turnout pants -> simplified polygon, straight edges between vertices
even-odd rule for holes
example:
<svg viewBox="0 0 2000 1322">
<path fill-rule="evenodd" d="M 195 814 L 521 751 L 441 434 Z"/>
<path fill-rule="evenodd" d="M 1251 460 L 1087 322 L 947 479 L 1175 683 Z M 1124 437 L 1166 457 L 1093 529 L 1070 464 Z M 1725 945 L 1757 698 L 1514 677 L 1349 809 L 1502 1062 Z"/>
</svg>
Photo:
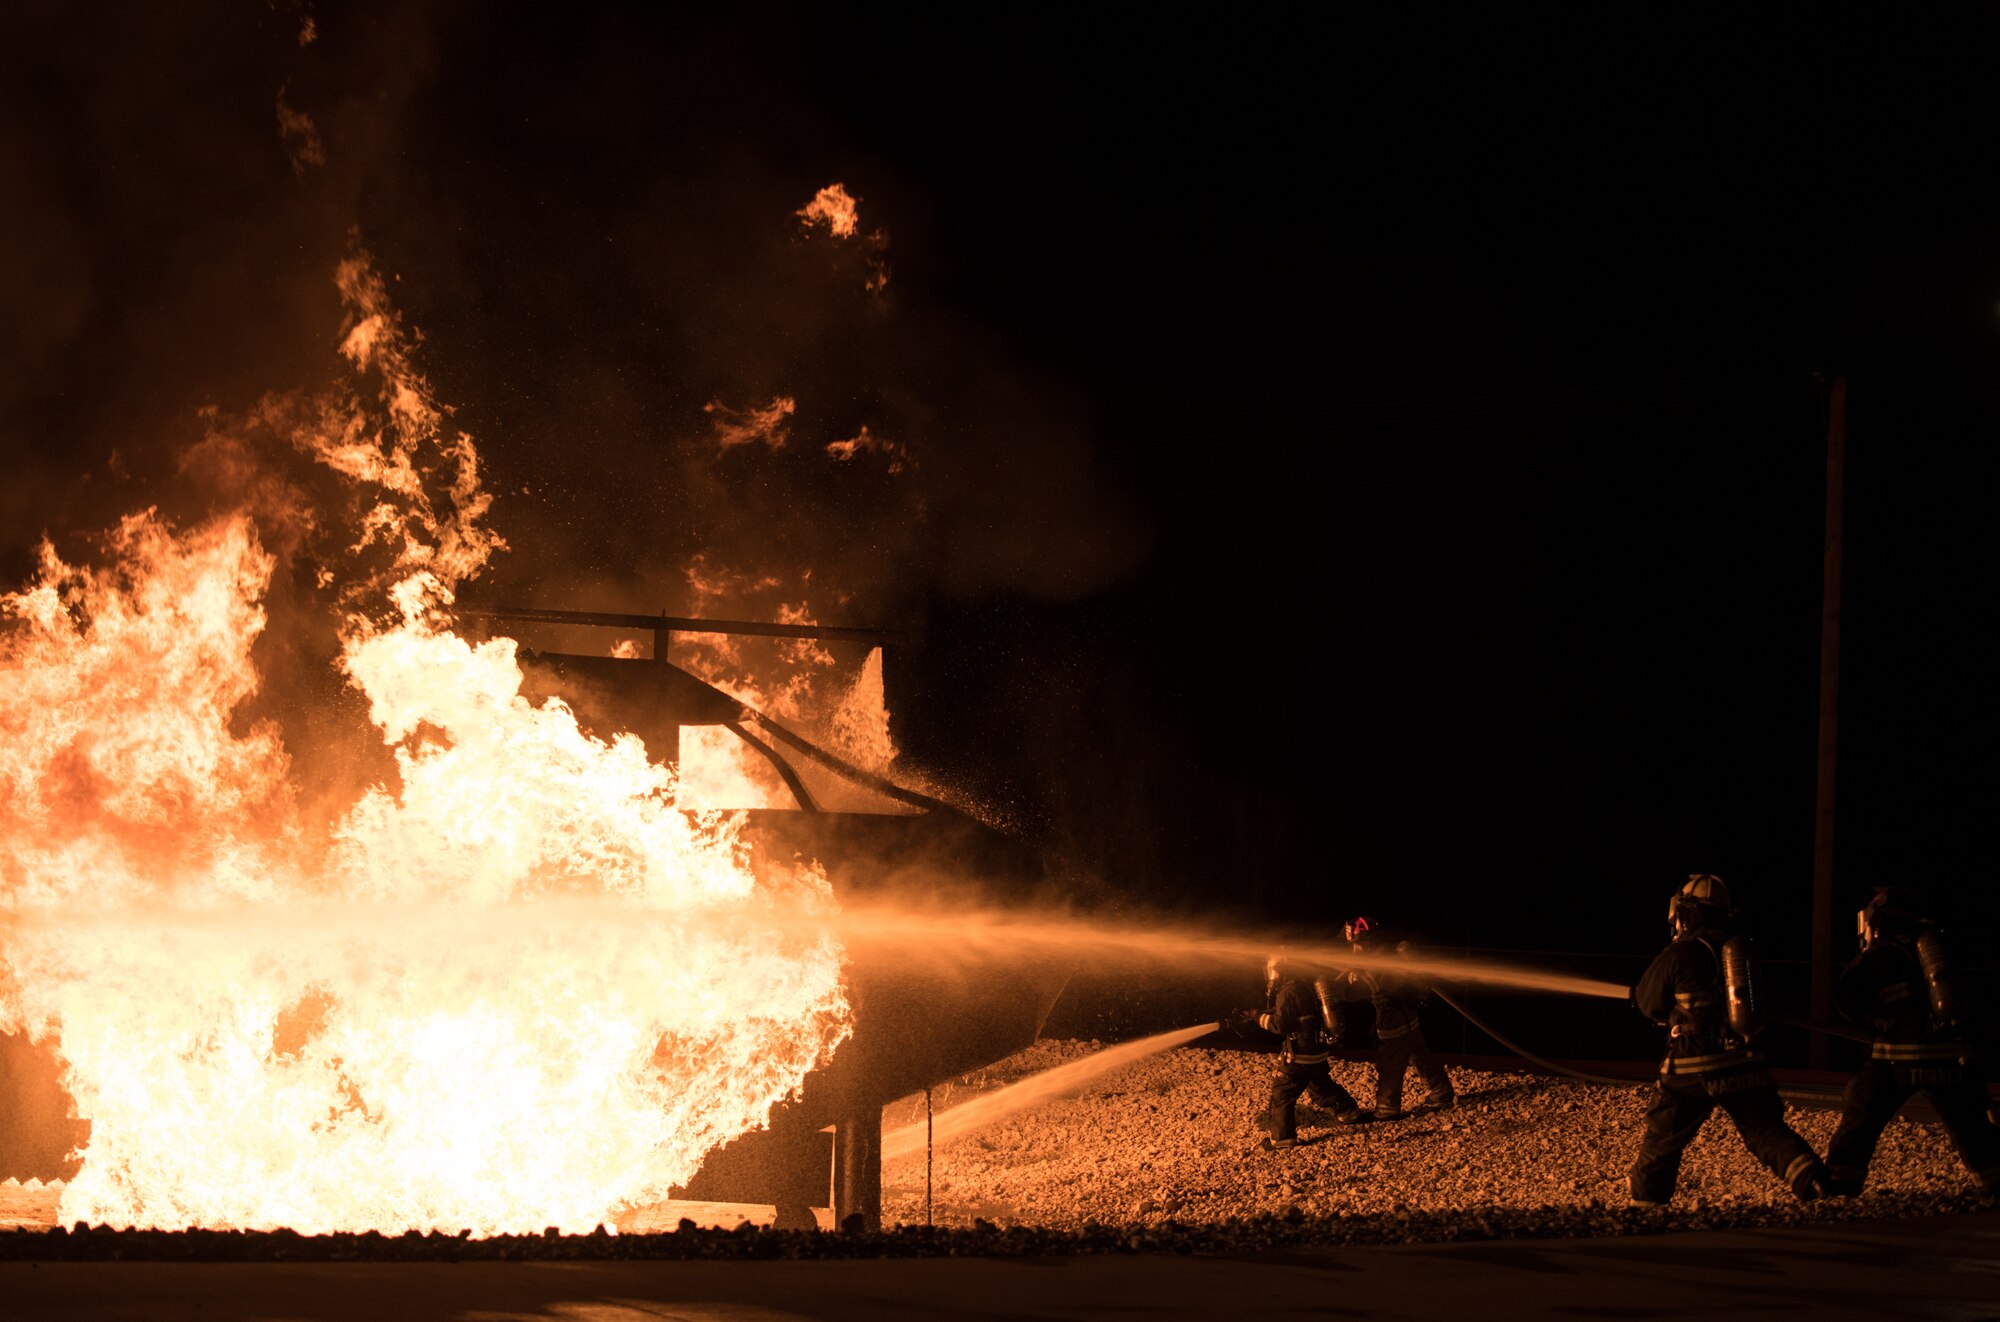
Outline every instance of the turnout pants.
<svg viewBox="0 0 2000 1322">
<path fill-rule="evenodd" d="M 1413 1065 L 1426 1090 L 1424 1100 L 1439 1103 L 1449 1103 L 1454 1097 L 1454 1089 L 1446 1069 L 1428 1047 L 1420 1027 L 1413 1027 L 1409 1032 L 1379 1039 L 1374 1108 L 1377 1117 L 1391 1118 L 1400 1113 L 1406 1072 Z"/>
<path fill-rule="evenodd" d="M 1872 1062 L 1853 1077 L 1844 1091 L 1844 1112 L 1828 1149 L 1828 1173 L 1842 1192 L 1860 1193 L 1878 1140 L 1884 1128 L 1910 1098 L 1920 1092 L 1928 1096 L 1955 1143 L 1966 1167 L 1989 1192 L 2000 1193 L 2000 1133 L 1988 1116 L 1988 1093 L 1978 1073 L 1956 1060 L 1909 1062 Z"/>
<path fill-rule="evenodd" d="M 1750 1153 L 1789 1186 L 1820 1163 L 1811 1148 L 1785 1121 L 1783 1104 L 1767 1069 L 1759 1063 L 1701 1074 L 1660 1076 L 1657 1094 L 1646 1112 L 1644 1133 L 1638 1157 L 1630 1171 L 1630 1194 L 1634 1200 L 1663 1203 L 1670 1200 L 1677 1183 L 1683 1151 L 1717 1107 L 1728 1113 Z"/>
<path fill-rule="evenodd" d="M 1301 1095 L 1309 1093 L 1316 1104 L 1337 1114 L 1357 1109 L 1357 1104 L 1351 1094 L 1332 1080 L 1327 1062 L 1323 1059 L 1312 1062 L 1289 1062 L 1282 1064 L 1271 1088 L 1268 1113 L 1263 1125 L 1275 1140 L 1284 1140 L 1296 1138 L 1296 1102 Z"/>
</svg>

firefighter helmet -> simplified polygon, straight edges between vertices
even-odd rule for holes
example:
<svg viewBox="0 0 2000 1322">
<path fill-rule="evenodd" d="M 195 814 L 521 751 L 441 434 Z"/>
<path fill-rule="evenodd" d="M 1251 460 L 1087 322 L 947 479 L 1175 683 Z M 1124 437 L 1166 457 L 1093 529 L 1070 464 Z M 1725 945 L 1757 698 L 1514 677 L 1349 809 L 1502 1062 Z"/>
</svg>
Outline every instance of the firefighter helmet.
<svg viewBox="0 0 2000 1322">
<path fill-rule="evenodd" d="M 1677 935 L 1693 927 L 1716 925 L 1736 913 L 1728 888 L 1720 877 L 1712 874 L 1691 874 L 1670 900 L 1669 911 L 1670 926 Z"/>
<path fill-rule="evenodd" d="M 1286 951 L 1278 950 L 1268 955 L 1265 967 L 1267 1000 L 1274 998 L 1280 985 L 1292 973 L 1292 962 Z"/>
</svg>

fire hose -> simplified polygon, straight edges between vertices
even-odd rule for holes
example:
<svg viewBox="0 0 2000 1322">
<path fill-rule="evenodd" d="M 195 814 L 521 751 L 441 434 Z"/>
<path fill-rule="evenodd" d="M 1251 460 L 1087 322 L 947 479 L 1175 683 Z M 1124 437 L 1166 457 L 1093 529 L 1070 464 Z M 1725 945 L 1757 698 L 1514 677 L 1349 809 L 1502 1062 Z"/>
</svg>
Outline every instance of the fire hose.
<svg viewBox="0 0 2000 1322">
<path fill-rule="evenodd" d="M 1458 1001 L 1441 988 L 1432 986 L 1434 994 L 1473 1026 L 1503 1047 L 1517 1055 L 1550 1071 L 1582 1081 L 1600 1084 L 1626 1086 L 1645 1082 L 1644 1079 L 1622 1078 L 1592 1074 L 1563 1066 L 1529 1051 L 1504 1036 L 1469 1011 Z M 1862 1042 L 1873 1041 L 1869 1035 L 1829 1021 L 1778 1012 L 1768 1016 L 1773 1021 L 1815 1032 Z"/>
<path fill-rule="evenodd" d="M 1458 1001 L 1440 988 L 1432 986 L 1433 993 L 1468 1022 L 1506 1049 L 1523 1058 L 1552 1072 L 1590 1083 L 1619 1086 L 1629 1086 L 1647 1082 L 1643 1079 L 1611 1077 L 1580 1071 L 1555 1063 L 1527 1050 L 1504 1036 L 1469 1011 Z"/>
</svg>

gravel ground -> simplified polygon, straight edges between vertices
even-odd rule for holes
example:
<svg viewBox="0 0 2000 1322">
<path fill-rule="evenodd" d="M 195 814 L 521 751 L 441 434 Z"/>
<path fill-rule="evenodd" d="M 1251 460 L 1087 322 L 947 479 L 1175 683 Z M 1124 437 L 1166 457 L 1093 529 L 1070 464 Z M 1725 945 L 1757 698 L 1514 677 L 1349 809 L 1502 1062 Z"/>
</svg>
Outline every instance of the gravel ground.
<svg viewBox="0 0 2000 1322">
<path fill-rule="evenodd" d="M 930 1218 L 939 1226 L 995 1225 L 1071 1229 L 1098 1224 L 1222 1223 L 1233 1218 L 1400 1219 L 1430 1227 L 1419 1234 L 1438 1234 L 1451 1216 L 1499 1213 L 1507 1226 L 1538 1218 L 1589 1233 L 1605 1211 L 1624 1211 L 1627 1170 L 1636 1150 L 1651 1087 L 1611 1087 L 1529 1075 L 1453 1071 L 1460 1104 L 1446 1113 L 1347 1127 L 1302 1101 L 1298 1148 L 1264 1152 L 1253 1118 L 1265 1104 L 1276 1056 L 1183 1047 L 1141 1061 L 1068 1098 L 1058 1099 L 935 1150 Z M 1718 1112 L 1687 1152 L 1672 1219 L 1678 1224 L 1761 1224 L 1798 1215 L 1896 1215 L 1977 1205 L 1976 1188 L 1940 1126 L 1897 1119 L 1883 1136 L 1864 1197 L 1805 1209 L 1747 1153 L 1727 1118 Z M 1049 1041 L 932 1092 L 936 1110 L 1095 1051 L 1095 1042 Z M 884 1224 L 925 1223 L 925 1162 L 921 1153 L 884 1166 Z M 1838 1111 L 1793 1106 L 1788 1120 L 1823 1153 Z M 1366 1105 L 1372 1096 L 1373 1066 L 1334 1061 L 1333 1077 Z M 922 1094 L 891 1104 L 884 1127 L 923 1119 Z M 1422 1092 L 1413 1074 L 1405 1104 Z"/>
</svg>

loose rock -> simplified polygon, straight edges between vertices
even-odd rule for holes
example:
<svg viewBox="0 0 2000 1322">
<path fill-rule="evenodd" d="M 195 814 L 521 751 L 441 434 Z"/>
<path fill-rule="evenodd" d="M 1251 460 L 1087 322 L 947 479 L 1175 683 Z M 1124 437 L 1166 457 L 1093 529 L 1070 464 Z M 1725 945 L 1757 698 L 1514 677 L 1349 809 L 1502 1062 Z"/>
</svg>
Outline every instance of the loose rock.
<svg viewBox="0 0 2000 1322">
<path fill-rule="evenodd" d="M 1453 1111 L 1366 1126 L 1343 1126 L 1305 1101 L 1299 1107 L 1299 1147 L 1279 1152 L 1261 1150 L 1253 1119 L 1263 1106 L 1274 1069 L 1273 1057 L 1246 1052 L 1180 1049 L 1143 1060 L 1074 1097 L 1057 1100 L 984 1131 L 1003 1158 L 979 1151 L 969 1139 L 935 1149 L 934 1186 L 951 1190 L 932 1204 L 937 1225 L 965 1225 L 1003 1181 L 1016 1226 L 1068 1230 L 1165 1213 L 1215 1225 L 1233 1216 L 1281 1221 L 1298 1208 L 1307 1219 L 1404 1217 L 1429 1237 L 1516 1235 L 1524 1222 L 1566 1227 L 1561 1233 L 1601 1233 L 1628 1228 L 1623 1175 L 1636 1151 L 1649 1090 L 1529 1075 L 1454 1070 L 1460 1103 Z M 1890 1205 L 1975 1205 L 1980 1195 L 1940 1126 L 1898 1119 L 1884 1132 L 1864 1198 L 1803 1206 L 1746 1152 L 1726 1117 L 1718 1113 L 1687 1151 L 1674 1215 L 1699 1215 L 1705 1224 L 1747 1224 L 1806 1216 L 1884 1215 Z M 884 1223 L 923 1221 L 924 1155 L 919 1153 L 884 1166 Z M 1096 1044 L 1047 1041 L 986 1070 L 986 1089 L 1089 1054 Z M 1822 1153 L 1837 1120 L 1837 1110 L 1791 1107 L 1789 1121 Z M 1373 1066 L 1336 1060 L 1334 1079 L 1360 1098 L 1373 1094 Z M 922 1114 L 920 1097 L 892 1105 L 884 1116 L 889 1126 Z M 945 1089 L 958 1102 L 984 1089 L 964 1082 Z M 1156 1113 L 1138 1098 L 1161 1099 Z"/>
</svg>

